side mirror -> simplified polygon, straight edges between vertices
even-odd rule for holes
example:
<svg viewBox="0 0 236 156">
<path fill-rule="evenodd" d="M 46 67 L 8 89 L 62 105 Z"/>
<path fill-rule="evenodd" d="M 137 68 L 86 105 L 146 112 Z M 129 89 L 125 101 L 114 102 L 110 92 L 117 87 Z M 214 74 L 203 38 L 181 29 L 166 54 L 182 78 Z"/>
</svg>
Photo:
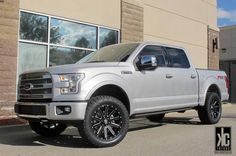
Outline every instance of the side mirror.
<svg viewBox="0 0 236 156">
<path fill-rule="evenodd" d="M 153 55 L 145 55 L 141 57 L 137 65 L 140 70 L 154 70 L 157 66 L 157 60 L 155 56 Z"/>
</svg>

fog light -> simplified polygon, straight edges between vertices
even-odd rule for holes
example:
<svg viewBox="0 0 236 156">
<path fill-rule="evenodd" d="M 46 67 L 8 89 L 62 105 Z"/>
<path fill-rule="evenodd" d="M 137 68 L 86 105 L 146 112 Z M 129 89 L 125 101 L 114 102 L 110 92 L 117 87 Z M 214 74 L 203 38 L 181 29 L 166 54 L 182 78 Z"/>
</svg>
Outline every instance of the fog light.
<svg viewBox="0 0 236 156">
<path fill-rule="evenodd" d="M 69 106 L 56 106 L 56 114 L 59 115 L 67 115 L 71 113 L 71 107 Z"/>
<path fill-rule="evenodd" d="M 60 90 L 61 94 L 68 94 L 69 92 L 69 88 L 61 88 Z"/>
</svg>

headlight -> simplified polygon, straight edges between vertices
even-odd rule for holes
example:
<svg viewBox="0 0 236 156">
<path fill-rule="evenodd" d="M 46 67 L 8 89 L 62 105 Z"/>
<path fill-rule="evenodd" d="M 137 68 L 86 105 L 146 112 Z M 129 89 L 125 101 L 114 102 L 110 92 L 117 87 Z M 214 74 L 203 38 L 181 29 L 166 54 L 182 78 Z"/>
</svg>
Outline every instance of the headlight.
<svg viewBox="0 0 236 156">
<path fill-rule="evenodd" d="M 60 81 L 65 83 L 66 84 L 65 86 L 60 88 L 60 93 L 63 94 L 77 93 L 78 91 L 78 83 L 84 78 L 84 74 L 61 74 L 60 76 L 59 74 L 60 80 Z"/>
</svg>

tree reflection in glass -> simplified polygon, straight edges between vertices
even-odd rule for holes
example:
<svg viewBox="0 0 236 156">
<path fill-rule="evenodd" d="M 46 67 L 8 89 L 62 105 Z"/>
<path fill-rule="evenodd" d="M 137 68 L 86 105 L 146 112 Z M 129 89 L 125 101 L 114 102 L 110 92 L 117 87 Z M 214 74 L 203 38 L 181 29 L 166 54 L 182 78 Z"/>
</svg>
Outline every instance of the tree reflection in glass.
<svg viewBox="0 0 236 156">
<path fill-rule="evenodd" d="M 70 22 L 54 18 L 51 18 L 50 38 L 50 42 L 54 44 L 58 44 L 62 45 L 78 47 L 93 49 L 96 49 L 97 47 L 97 42 L 96 44 L 97 38 L 97 27 L 73 22 Z"/>
<path fill-rule="evenodd" d="M 39 15 L 37 15 L 29 13 L 21 12 L 20 19 L 20 39 L 35 41 L 43 42 L 47 42 L 47 40 L 48 34 L 47 36 L 48 30 L 48 17 Z"/>
<path fill-rule="evenodd" d="M 80 60 L 82 58 L 92 52 L 90 51 L 82 50 L 69 48 L 65 48 L 53 46 L 51 46 L 50 49 L 50 66 L 62 65 L 67 64 L 73 64 Z"/>
<path fill-rule="evenodd" d="M 104 28 L 100 28 L 99 35 L 99 44 L 100 48 L 104 47 L 105 46 L 118 43 L 118 33 L 117 31 Z"/>
</svg>

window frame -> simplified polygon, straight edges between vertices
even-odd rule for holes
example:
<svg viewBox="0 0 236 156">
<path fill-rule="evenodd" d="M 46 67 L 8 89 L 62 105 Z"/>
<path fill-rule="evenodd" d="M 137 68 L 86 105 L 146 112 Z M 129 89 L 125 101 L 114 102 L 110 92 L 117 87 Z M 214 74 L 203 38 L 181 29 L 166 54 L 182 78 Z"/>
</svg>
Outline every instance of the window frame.
<svg viewBox="0 0 236 156">
<path fill-rule="evenodd" d="M 20 9 L 19 12 L 19 20 L 22 12 L 36 15 L 40 16 L 44 16 L 48 18 L 48 22 L 47 29 L 48 27 L 47 34 L 48 32 L 47 40 L 46 42 L 34 41 L 22 39 L 20 37 L 20 23 L 19 21 L 18 27 L 18 45 L 21 43 L 27 43 L 34 44 L 43 45 L 47 46 L 46 57 L 46 68 L 48 68 L 50 63 L 50 48 L 51 46 L 65 48 L 69 48 L 73 49 L 84 50 L 93 52 L 99 49 L 100 47 L 99 40 L 100 32 L 100 28 L 111 29 L 109 30 L 117 31 L 118 34 L 117 39 L 118 43 L 120 43 L 120 30 L 115 28 L 108 27 L 90 23 L 84 22 L 77 20 L 70 19 L 57 16 L 50 15 L 48 14 L 40 13 L 32 11 L 24 10 L 25 9 Z M 50 43 L 50 34 L 51 18 L 54 18 L 60 20 L 64 20 L 64 21 L 76 23 L 91 26 L 96 27 L 97 31 L 97 35 L 96 33 L 97 38 L 96 41 L 97 45 L 95 49 L 79 47 L 63 45 Z M 20 52 L 18 47 L 18 53 Z M 18 67 L 18 62 L 17 65 Z"/>
</svg>

